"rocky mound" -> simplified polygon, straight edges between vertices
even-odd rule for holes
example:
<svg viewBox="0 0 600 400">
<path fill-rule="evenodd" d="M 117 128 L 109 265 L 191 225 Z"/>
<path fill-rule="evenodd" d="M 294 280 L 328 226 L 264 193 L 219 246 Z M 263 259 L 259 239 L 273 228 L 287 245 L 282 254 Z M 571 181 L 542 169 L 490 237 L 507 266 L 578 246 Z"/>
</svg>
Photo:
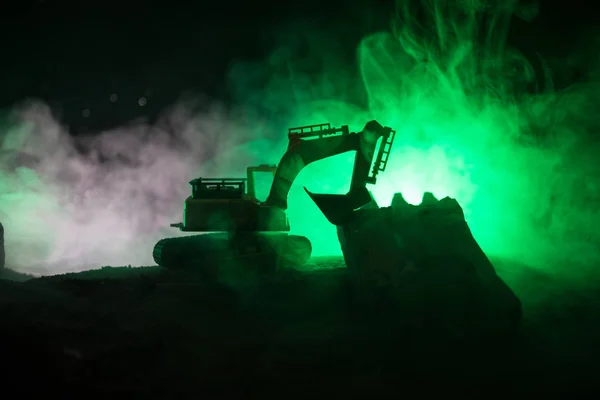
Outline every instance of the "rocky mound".
<svg viewBox="0 0 600 400">
<path fill-rule="evenodd" d="M 521 317 L 521 304 L 518 298 L 496 273 L 494 267 L 472 235 L 464 216 L 463 210 L 456 200 L 448 197 L 439 201 L 430 193 L 426 193 L 420 206 L 409 205 L 400 194 L 395 194 L 391 207 L 379 208 L 374 202 L 355 212 L 352 222 L 338 227 L 338 234 L 347 266 L 353 273 L 360 289 L 361 299 L 365 304 L 393 304 L 394 312 L 401 323 L 460 336 L 475 334 L 503 334 L 514 331 L 518 327 Z"/>
</svg>

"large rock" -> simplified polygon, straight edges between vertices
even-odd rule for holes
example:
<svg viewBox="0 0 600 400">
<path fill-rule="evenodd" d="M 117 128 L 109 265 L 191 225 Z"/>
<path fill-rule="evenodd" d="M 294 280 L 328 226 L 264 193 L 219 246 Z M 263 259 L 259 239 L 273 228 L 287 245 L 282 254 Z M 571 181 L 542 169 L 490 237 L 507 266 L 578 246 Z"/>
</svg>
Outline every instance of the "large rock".
<svg viewBox="0 0 600 400">
<path fill-rule="evenodd" d="M 438 201 L 431 193 L 426 193 L 421 204 L 417 206 L 408 204 L 400 194 L 395 194 L 391 207 L 379 208 L 374 202 L 356 212 L 352 221 L 338 227 L 338 234 L 347 266 L 356 278 L 363 300 L 369 305 L 373 300 L 385 298 L 387 304 L 393 303 L 394 314 L 400 319 L 402 324 L 416 325 L 459 335 L 482 334 L 502 334 L 513 331 L 518 327 L 521 317 L 521 304 L 518 298 L 496 273 L 495 269 L 473 237 L 465 220 L 462 209 L 456 200 L 448 197 Z"/>
</svg>

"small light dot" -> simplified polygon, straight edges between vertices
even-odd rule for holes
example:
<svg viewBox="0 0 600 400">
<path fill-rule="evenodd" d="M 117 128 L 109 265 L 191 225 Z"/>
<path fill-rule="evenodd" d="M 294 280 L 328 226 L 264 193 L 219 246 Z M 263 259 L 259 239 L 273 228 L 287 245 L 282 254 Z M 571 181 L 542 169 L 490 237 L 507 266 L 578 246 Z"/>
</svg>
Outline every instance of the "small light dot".
<svg viewBox="0 0 600 400">
<path fill-rule="evenodd" d="M 147 101 L 148 100 L 144 97 L 140 97 L 138 100 L 138 104 L 143 107 L 144 106 L 146 105 Z"/>
<path fill-rule="evenodd" d="M 110 95 L 110 101 L 114 103 L 115 102 L 118 100 L 118 95 L 113 93 L 113 94 Z"/>
<path fill-rule="evenodd" d="M 84 109 L 82 112 L 83 117 L 87 118 L 88 117 L 91 115 L 91 111 L 88 109 Z"/>
</svg>

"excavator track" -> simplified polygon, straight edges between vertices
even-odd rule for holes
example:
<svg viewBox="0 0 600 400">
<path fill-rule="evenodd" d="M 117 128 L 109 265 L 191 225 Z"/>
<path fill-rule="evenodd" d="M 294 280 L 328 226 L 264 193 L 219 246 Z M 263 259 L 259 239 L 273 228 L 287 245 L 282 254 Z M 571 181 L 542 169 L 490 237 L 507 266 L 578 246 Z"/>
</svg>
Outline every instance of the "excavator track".
<svg viewBox="0 0 600 400">
<path fill-rule="evenodd" d="M 155 246 L 153 252 L 154 261 L 160 266 L 169 269 L 189 270 L 191 269 L 211 275 L 216 274 L 221 267 L 241 266 L 254 269 L 258 272 L 272 272 L 283 266 L 301 265 L 306 263 L 311 256 L 312 248 L 310 241 L 306 237 L 277 232 L 249 232 L 232 236 L 226 233 L 209 233 L 190 236 L 162 239 Z"/>
</svg>

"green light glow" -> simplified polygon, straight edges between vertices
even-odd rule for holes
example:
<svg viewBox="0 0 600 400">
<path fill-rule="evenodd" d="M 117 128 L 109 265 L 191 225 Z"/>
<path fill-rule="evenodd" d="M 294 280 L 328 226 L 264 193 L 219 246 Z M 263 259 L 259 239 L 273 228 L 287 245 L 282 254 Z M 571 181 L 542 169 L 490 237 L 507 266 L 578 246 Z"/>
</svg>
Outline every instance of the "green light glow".
<svg viewBox="0 0 600 400">
<path fill-rule="evenodd" d="M 452 6 L 440 1 L 427 1 L 434 28 L 429 33 L 419 25 L 406 8 L 400 7 L 397 29 L 394 34 L 381 33 L 365 38 L 358 51 L 362 82 L 368 94 L 369 108 L 361 111 L 343 102 L 321 100 L 299 106 L 297 115 L 289 126 L 327 122 L 337 126 L 348 123 L 353 131 L 360 130 L 366 121 L 374 119 L 398 131 L 387 169 L 379 178 L 377 185 L 370 188 L 380 206 L 388 206 L 394 193 L 401 192 L 409 203 L 418 204 L 426 190 L 438 197 L 453 196 L 463 206 L 467 220 L 477 240 L 488 254 L 519 259 L 539 265 L 570 252 L 578 238 L 565 233 L 578 214 L 591 213 L 589 203 L 585 209 L 568 206 L 576 196 L 565 170 L 572 159 L 568 154 L 580 139 L 575 139 L 590 121 L 578 111 L 596 100 L 587 90 L 573 90 L 569 92 L 526 94 L 522 88 L 534 79 L 529 62 L 505 42 L 508 27 L 517 3 L 490 5 L 485 16 L 480 9 Z M 345 193 L 350 179 L 353 155 L 346 154 L 307 166 L 298 178 L 290 194 L 289 215 L 293 233 L 306 235 L 313 243 L 315 255 L 341 254 L 335 228 L 329 225 L 301 188 L 306 186 L 315 193 Z M 553 139 L 540 147 L 527 144 L 542 131 Z M 582 236 L 595 235 L 592 223 L 579 227 Z M 481 30 L 479 26 L 492 26 L 489 30 Z M 558 211 L 557 197 L 563 200 Z"/>
</svg>

